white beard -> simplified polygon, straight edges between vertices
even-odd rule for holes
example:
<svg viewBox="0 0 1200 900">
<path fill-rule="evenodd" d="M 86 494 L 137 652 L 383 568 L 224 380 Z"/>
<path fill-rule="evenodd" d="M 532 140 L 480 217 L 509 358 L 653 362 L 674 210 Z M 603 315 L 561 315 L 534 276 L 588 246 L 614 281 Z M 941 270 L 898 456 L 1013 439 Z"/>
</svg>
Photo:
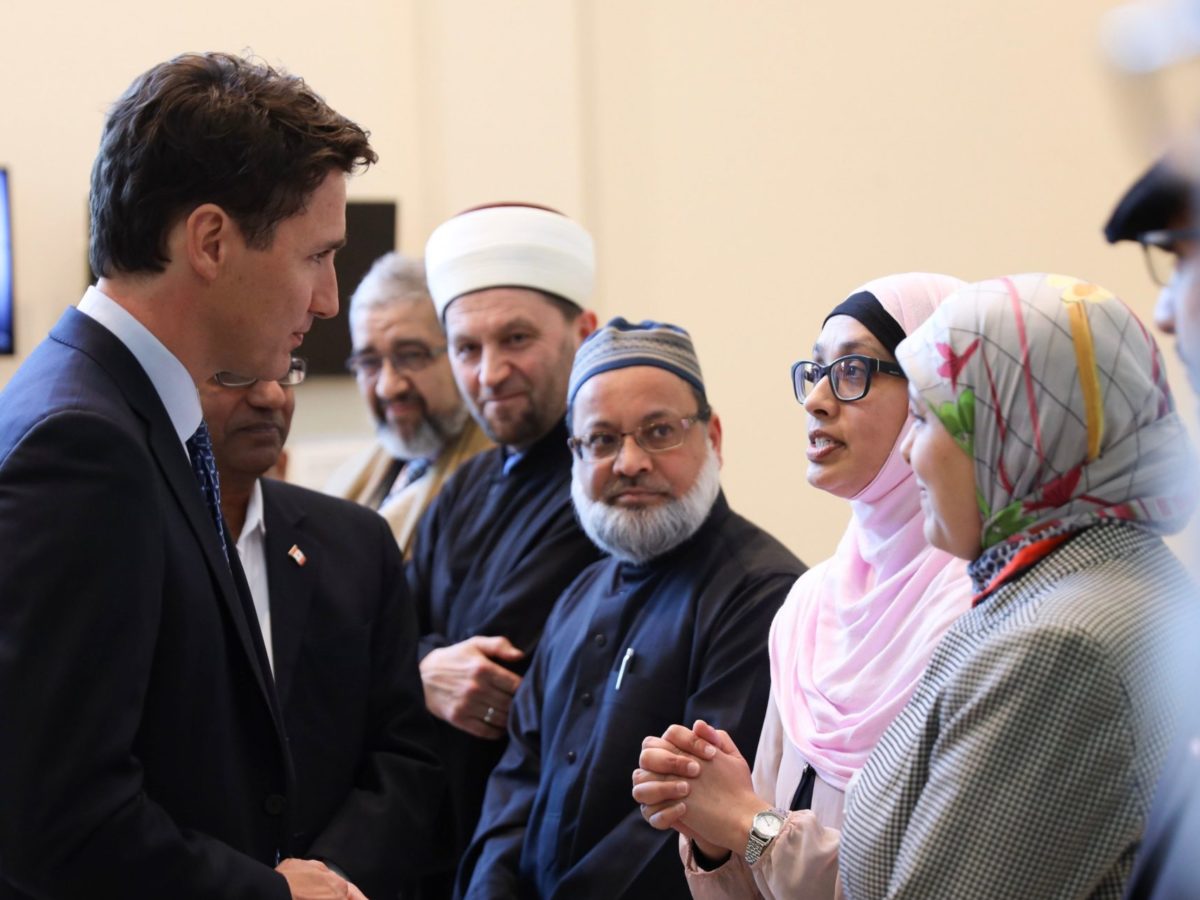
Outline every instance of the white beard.
<svg viewBox="0 0 1200 900">
<path fill-rule="evenodd" d="M 388 454 L 394 458 L 407 461 L 420 458 L 435 459 L 448 441 L 461 433 L 471 415 L 465 407 L 460 407 L 453 412 L 437 417 L 427 416 L 423 418 L 415 434 L 410 438 L 406 439 L 399 435 L 387 421 L 377 422 L 376 429 L 377 438 Z"/>
<path fill-rule="evenodd" d="M 572 477 L 572 497 L 577 516 L 586 534 L 598 547 L 621 561 L 641 564 L 663 555 L 690 538 L 700 527 L 708 516 L 720 492 L 719 462 L 710 440 L 706 458 L 693 485 L 683 496 L 654 507 L 631 509 L 614 506 L 602 500 L 592 500 L 586 495 L 581 479 Z"/>
</svg>

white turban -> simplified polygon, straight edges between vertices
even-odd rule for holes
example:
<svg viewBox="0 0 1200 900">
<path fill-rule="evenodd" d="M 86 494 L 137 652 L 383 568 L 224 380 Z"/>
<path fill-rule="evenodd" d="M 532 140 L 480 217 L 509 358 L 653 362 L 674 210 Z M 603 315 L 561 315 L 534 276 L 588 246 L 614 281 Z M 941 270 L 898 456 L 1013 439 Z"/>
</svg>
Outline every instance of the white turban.
<svg viewBox="0 0 1200 900">
<path fill-rule="evenodd" d="M 470 210 L 444 222 L 430 236 L 424 253 L 429 288 L 440 319 L 451 301 L 469 292 L 498 287 L 514 287 L 534 289 L 554 294 L 584 308 L 593 294 L 595 268 L 593 239 L 578 223 L 559 213 L 536 207 L 509 205 Z"/>
</svg>

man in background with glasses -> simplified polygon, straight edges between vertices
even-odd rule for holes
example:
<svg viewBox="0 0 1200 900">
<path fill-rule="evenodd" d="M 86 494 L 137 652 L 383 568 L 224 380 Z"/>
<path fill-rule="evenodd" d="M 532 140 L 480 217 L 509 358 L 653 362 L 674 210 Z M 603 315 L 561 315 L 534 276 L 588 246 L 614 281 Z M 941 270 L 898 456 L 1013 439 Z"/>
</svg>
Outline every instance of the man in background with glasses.
<svg viewBox="0 0 1200 900">
<path fill-rule="evenodd" d="M 416 662 L 417 620 L 404 581 L 400 553 L 385 523 L 376 514 L 354 503 L 261 476 L 274 466 L 285 446 L 295 407 L 294 387 L 304 382 L 305 360 L 294 356 L 289 371 L 279 380 L 260 380 L 221 371 L 201 386 L 200 397 L 220 475 L 222 512 L 245 573 L 274 679 L 296 772 L 296 804 L 292 814 L 295 855 L 323 862 L 369 897 L 395 897 L 404 881 L 421 871 L 432 845 L 432 826 L 444 793 L 444 774 L 431 748 L 433 722 L 426 711 Z"/>
<path fill-rule="evenodd" d="M 1186 699 L 1185 718 L 1164 767 L 1126 891 L 1126 900 L 1170 900 L 1200 896 L 1200 739 L 1200 702 L 1194 694 Z M 1187 177 L 1183 167 L 1197 163 L 1182 156 L 1177 165 L 1162 160 L 1136 184 L 1114 213 L 1114 222 L 1125 206 L 1135 209 L 1130 217 L 1143 216 L 1143 225 L 1163 226 L 1149 239 L 1169 248 L 1175 258 L 1175 269 L 1155 308 L 1155 324 L 1174 338 L 1193 390 L 1200 394 L 1200 232 L 1192 213 L 1198 206 L 1195 182 Z M 1149 199 L 1142 202 L 1140 213 L 1134 199 L 1140 188 Z"/>
<path fill-rule="evenodd" d="M 772 618 L 805 567 L 783 545 L 729 508 L 720 487 L 722 425 L 709 406 L 698 360 L 688 333 L 673 325 L 615 319 L 590 337 L 577 354 L 570 377 L 568 417 L 573 461 L 571 491 L 576 513 L 590 539 L 611 557 L 587 568 L 563 594 L 546 626 L 545 637 L 509 713 L 511 742 L 490 780 L 481 821 L 459 872 L 458 895 L 476 900 L 499 897 L 689 897 L 675 835 L 648 828 L 629 796 L 629 771 L 644 736 L 699 718 L 728 731 L 741 746 L 755 747 L 765 714 L 770 680 L 766 642 Z"/>
<path fill-rule="evenodd" d="M 327 492 L 374 508 L 387 520 L 406 559 L 411 556 L 417 522 L 448 477 L 466 460 L 492 445 L 467 410 L 455 384 L 447 354 L 446 340 L 429 294 L 422 261 L 391 252 L 378 259 L 356 289 L 350 301 L 349 318 L 353 352 L 347 362 L 376 426 L 377 443 L 342 466 L 326 486 Z"/>
<path fill-rule="evenodd" d="M 1200 250 L 1200 229 L 1196 228 L 1191 216 L 1193 192 L 1191 185 L 1169 158 L 1162 158 L 1152 166 L 1123 195 L 1104 227 L 1104 235 L 1109 242 L 1133 241 L 1141 244 L 1150 278 L 1161 289 L 1154 311 L 1155 324 L 1163 331 L 1174 335 L 1181 303 L 1182 279 L 1180 271 L 1181 263 L 1197 255 Z"/>
</svg>

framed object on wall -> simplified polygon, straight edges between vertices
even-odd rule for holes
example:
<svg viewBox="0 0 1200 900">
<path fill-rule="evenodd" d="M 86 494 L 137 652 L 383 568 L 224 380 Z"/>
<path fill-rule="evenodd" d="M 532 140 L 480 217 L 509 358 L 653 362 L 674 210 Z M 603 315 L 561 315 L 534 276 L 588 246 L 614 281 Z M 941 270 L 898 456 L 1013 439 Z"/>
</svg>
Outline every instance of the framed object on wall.
<svg viewBox="0 0 1200 900">
<path fill-rule="evenodd" d="M 339 312 L 335 318 L 315 321 L 297 353 L 307 359 L 309 373 L 319 375 L 348 374 L 344 364 L 351 351 L 348 318 L 349 298 L 374 261 L 380 256 L 395 249 L 397 245 L 396 220 L 397 204 L 393 202 L 364 202 L 350 201 L 347 205 L 347 245 L 334 256 L 339 292 Z"/>
<path fill-rule="evenodd" d="M 0 354 L 14 354 L 15 340 L 13 325 L 14 289 L 14 268 L 9 174 L 7 169 L 0 167 Z"/>
</svg>

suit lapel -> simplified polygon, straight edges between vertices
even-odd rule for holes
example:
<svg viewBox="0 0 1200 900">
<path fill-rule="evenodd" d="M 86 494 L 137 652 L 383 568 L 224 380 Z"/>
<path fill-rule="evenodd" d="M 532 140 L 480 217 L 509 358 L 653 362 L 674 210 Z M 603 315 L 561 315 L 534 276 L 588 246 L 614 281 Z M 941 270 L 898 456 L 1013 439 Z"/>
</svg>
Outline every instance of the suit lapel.
<svg viewBox="0 0 1200 900">
<path fill-rule="evenodd" d="M 216 584 L 222 601 L 228 609 L 240 642 L 253 663 L 253 671 L 265 699 L 271 704 L 272 694 L 265 672 L 266 659 L 261 637 L 252 630 L 253 617 L 249 615 L 248 593 L 232 539 L 225 537 L 232 557 L 227 560 L 221 549 L 213 520 L 185 454 L 181 453 L 177 435 L 168 420 L 164 429 L 161 423 L 151 422 L 151 446 L 167 481 L 203 549 L 206 562 Z M 239 580 L 247 594 L 238 590 Z M 234 567 L 242 577 L 235 578 Z"/>
<path fill-rule="evenodd" d="M 275 678 L 281 707 L 285 708 L 293 681 L 293 677 L 309 614 L 314 586 L 317 580 L 322 559 L 321 546 L 315 537 L 304 529 L 305 514 L 267 479 L 261 481 L 263 491 L 266 565 L 270 596 L 270 612 Z M 302 553 L 303 565 L 291 555 L 293 546 Z"/>
<path fill-rule="evenodd" d="M 251 628 L 246 609 L 247 598 L 241 597 L 231 566 L 241 567 L 236 559 L 227 561 L 221 549 L 213 521 L 183 447 L 162 402 L 148 376 L 130 351 L 104 327 L 75 309 L 69 309 L 51 333 L 52 337 L 91 356 L 110 374 L 131 406 L 147 424 L 148 444 L 169 487 L 198 541 L 221 601 L 226 607 L 240 643 L 252 663 L 252 669 L 264 699 L 280 723 L 272 686 L 264 673 L 265 657 L 260 637 Z"/>
</svg>

